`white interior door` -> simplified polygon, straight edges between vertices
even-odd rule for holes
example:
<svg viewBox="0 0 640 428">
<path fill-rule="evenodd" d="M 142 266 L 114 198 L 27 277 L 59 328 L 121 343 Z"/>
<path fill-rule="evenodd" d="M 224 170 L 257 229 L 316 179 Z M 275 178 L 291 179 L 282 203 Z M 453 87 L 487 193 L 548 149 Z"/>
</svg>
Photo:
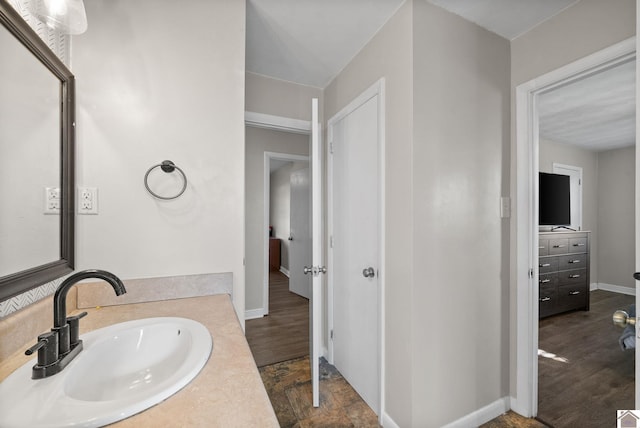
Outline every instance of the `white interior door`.
<svg viewBox="0 0 640 428">
<path fill-rule="evenodd" d="M 333 316 L 332 336 L 333 364 L 373 410 L 380 416 L 380 309 L 380 287 L 379 270 L 381 266 L 380 250 L 379 137 L 379 94 L 368 97 L 360 97 L 351 104 L 348 112 L 331 124 L 330 190 L 331 218 L 330 222 L 331 280 Z"/>
<path fill-rule="evenodd" d="M 310 212 L 311 208 L 310 191 L 310 184 L 309 167 L 291 172 L 290 178 L 290 223 L 289 246 L 289 266 L 290 270 L 289 287 L 290 291 L 306 298 L 310 300 L 311 278 L 303 273 L 303 266 L 311 265 L 311 245 Z"/>
<path fill-rule="evenodd" d="M 570 202 L 571 228 L 577 230 L 582 230 L 582 168 L 574 166 L 555 163 L 553 163 L 553 173 L 557 174 L 568 175 L 570 178 Z"/>
<path fill-rule="evenodd" d="M 305 273 L 312 275 L 312 286 L 310 304 L 310 358 L 312 381 L 313 407 L 319 407 L 319 385 L 320 375 L 319 364 L 322 346 L 321 338 L 322 320 L 322 279 L 326 269 L 323 263 L 322 214 L 323 210 L 322 201 L 322 170 L 321 166 L 322 152 L 319 123 L 318 99 L 314 98 L 312 102 L 311 157 L 311 183 L 312 205 L 311 211 L 312 251 L 312 266 L 304 269 Z"/>
</svg>

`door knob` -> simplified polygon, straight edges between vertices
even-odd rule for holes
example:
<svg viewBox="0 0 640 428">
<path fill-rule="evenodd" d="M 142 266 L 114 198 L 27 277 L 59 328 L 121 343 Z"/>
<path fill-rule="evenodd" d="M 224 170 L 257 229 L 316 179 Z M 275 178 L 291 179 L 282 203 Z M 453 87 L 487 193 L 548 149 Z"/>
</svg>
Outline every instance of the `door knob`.
<svg viewBox="0 0 640 428">
<path fill-rule="evenodd" d="M 613 315 L 612 318 L 614 325 L 621 327 L 625 327 L 628 325 L 636 325 L 636 319 L 628 315 L 628 313 L 622 310 L 616 310 Z"/>
<path fill-rule="evenodd" d="M 375 276 L 375 271 L 373 267 L 370 267 L 363 269 L 362 273 L 365 278 L 371 278 Z"/>
<path fill-rule="evenodd" d="M 637 272 L 633 274 L 634 279 L 636 280 L 640 280 L 640 272 Z"/>
</svg>

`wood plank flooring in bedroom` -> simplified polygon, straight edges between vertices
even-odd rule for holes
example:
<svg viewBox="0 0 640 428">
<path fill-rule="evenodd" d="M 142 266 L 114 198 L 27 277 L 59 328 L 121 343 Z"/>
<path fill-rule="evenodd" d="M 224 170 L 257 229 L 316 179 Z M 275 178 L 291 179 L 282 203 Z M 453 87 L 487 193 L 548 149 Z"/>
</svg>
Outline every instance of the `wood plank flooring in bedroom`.
<svg viewBox="0 0 640 428">
<path fill-rule="evenodd" d="M 628 310 L 629 305 L 635 302 L 635 297 L 601 290 L 591 292 L 591 311 L 578 311 L 546 318 L 539 322 L 539 349 L 555 355 L 555 359 L 550 356 L 539 356 L 539 419 L 556 428 L 569 427 L 595 428 L 616 426 L 616 410 L 634 409 L 635 371 L 634 350 L 622 351 L 617 341 L 623 330 L 613 325 L 611 318 L 614 311 L 618 309 Z"/>
</svg>

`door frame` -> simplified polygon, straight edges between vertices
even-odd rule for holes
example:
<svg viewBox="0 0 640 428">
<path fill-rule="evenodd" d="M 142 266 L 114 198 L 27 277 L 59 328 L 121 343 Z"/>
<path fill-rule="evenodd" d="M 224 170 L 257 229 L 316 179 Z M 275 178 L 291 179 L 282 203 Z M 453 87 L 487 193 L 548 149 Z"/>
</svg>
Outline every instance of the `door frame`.
<svg viewBox="0 0 640 428">
<path fill-rule="evenodd" d="M 310 156 L 298 155 L 275 152 L 264 152 L 264 166 L 263 171 L 264 175 L 263 184 L 264 182 L 263 196 L 264 200 L 263 225 L 264 236 L 263 245 L 264 252 L 263 269 L 263 301 L 264 315 L 268 315 L 269 311 L 269 240 L 270 238 L 268 233 L 269 227 L 270 201 L 270 164 L 271 160 L 298 161 L 310 162 Z"/>
<path fill-rule="evenodd" d="M 269 314 L 269 270 L 268 261 L 269 246 L 268 223 L 270 204 L 269 193 L 270 195 L 270 174 L 269 167 L 271 159 L 279 159 L 295 161 L 299 160 L 304 161 L 309 161 L 311 156 L 305 156 L 273 152 L 265 152 L 264 157 L 264 165 L 263 170 L 264 176 L 263 201 L 264 199 L 263 226 L 264 235 L 263 244 L 263 253 L 264 257 L 263 264 L 263 307 L 262 314 L 252 314 L 252 319 Z M 245 125 L 252 127 L 306 135 L 311 135 L 311 121 L 296 119 L 247 111 L 245 113 Z"/>
<path fill-rule="evenodd" d="M 332 365 L 334 361 L 334 348 L 331 336 L 334 326 L 334 315 L 333 306 L 334 288 L 332 238 L 334 225 L 333 210 L 333 162 L 329 152 L 333 143 L 333 133 L 334 125 L 374 96 L 378 95 L 378 167 L 379 175 L 377 183 L 378 192 L 379 238 L 378 248 L 379 246 L 378 278 L 379 282 L 378 299 L 379 304 L 378 311 L 379 316 L 378 323 L 378 353 L 377 357 L 379 362 L 379 397 L 380 401 L 379 420 L 381 424 L 385 413 L 385 321 L 385 274 L 386 270 L 385 241 L 385 167 L 386 161 L 385 129 L 385 79 L 381 78 L 371 86 L 351 101 L 327 122 L 328 134 L 327 156 L 328 160 L 327 165 L 327 251 L 328 255 L 327 296 L 328 360 Z"/>
<path fill-rule="evenodd" d="M 582 207 L 583 197 L 583 189 L 582 185 L 583 177 L 583 168 L 581 167 L 565 164 L 553 162 L 552 167 L 552 172 L 555 174 L 564 174 L 558 170 L 566 170 L 576 172 L 579 176 L 579 182 L 577 190 L 577 194 L 575 196 L 578 200 L 579 209 L 577 215 L 577 222 L 575 223 L 572 221 L 570 226 L 573 227 L 577 224 L 578 226 L 577 230 L 583 230 L 583 211 Z M 571 187 L 570 195 L 573 195 L 573 185 Z M 573 210 L 570 215 L 573 217 Z"/>
<path fill-rule="evenodd" d="M 511 394 L 511 409 L 526 417 L 536 416 L 538 408 L 538 289 L 535 283 L 538 273 L 537 259 L 538 255 L 538 191 L 537 174 L 539 170 L 539 148 L 537 95 L 635 57 L 636 56 L 635 36 L 524 83 L 515 88 L 515 105 L 516 139 L 514 160 L 516 184 L 511 189 L 511 198 L 516 201 L 516 215 L 512 218 L 511 229 L 512 266 L 511 277 L 515 285 L 511 288 L 515 295 L 515 307 L 512 311 L 512 337 L 516 338 L 515 368 L 516 382 Z"/>
</svg>

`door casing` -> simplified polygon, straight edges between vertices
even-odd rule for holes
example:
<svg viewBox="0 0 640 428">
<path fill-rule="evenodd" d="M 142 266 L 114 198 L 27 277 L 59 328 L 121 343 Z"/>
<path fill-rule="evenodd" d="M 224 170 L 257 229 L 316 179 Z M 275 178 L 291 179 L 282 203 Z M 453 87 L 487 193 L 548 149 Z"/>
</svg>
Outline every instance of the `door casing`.
<svg viewBox="0 0 640 428">
<path fill-rule="evenodd" d="M 537 260 L 538 256 L 538 187 L 536 174 L 539 170 L 538 160 L 539 140 L 536 95 L 611 66 L 626 61 L 635 56 L 635 36 L 522 84 L 516 87 L 516 153 L 515 157 L 516 177 L 516 185 L 511 188 L 511 197 L 516 207 L 516 215 L 512 217 L 511 230 L 511 248 L 515 249 L 515 261 L 512 255 L 511 266 L 511 278 L 515 285 L 512 289 L 516 296 L 516 305 L 511 324 L 516 340 L 515 371 L 516 378 L 515 391 L 511 391 L 510 406 L 515 412 L 527 417 L 537 416 L 538 398 L 538 363 L 537 358 L 538 336 L 538 289 L 535 280 L 538 274 Z M 636 390 L 636 408 L 639 396 Z M 640 386 L 636 381 L 636 389 Z"/>
</svg>

